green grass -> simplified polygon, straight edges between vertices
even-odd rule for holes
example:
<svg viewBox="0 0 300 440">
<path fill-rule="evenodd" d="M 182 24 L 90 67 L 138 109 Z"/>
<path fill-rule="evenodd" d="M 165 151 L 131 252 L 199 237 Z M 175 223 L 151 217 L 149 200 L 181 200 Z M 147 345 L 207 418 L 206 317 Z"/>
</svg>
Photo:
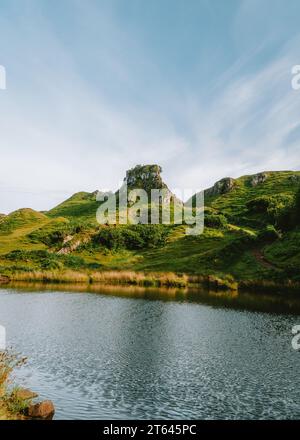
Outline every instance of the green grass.
<svg viewBox="0 0 300 440">
<path fill-rule="evenodd" d="M 100 204 L 100 203 L 96 201 L 96 194 L 94 193 L 80 192 L 75 194 L 71 197 L 54 208 L 46 214 L 50 217 L 60 217 L 73 218 L 80 219 L 89 220 L 96 223 L 96 212 Z"/>
<path fill-rule="evenodd" d="M 228 193 L 212 197 L 206 200 L 206 226 L 201 236 L 186 236 L 184 226 L 163 226 L 156 228 L 149 226 L 118 226 L 104 227 L 96 224 L 95 217 L 99 203 L 95 199 L 95 193 L 78 193 L 48 212 L 42 213 L 27 209 L 19 210 L 4 217 L 0 217 L 0 273 L 11 274 L 18 272 L 50 270 L 126 270 L 152 272 L 169 272 L 221 277 L 230 275 L 239 280 L 281 280 L 285 278 L 298 280 L 300 272 L 300 232 L 296 225 L 289 229 L 280 231 L 280 222 L 281 214 L 291 208 L 300 182 L 291 176 L 300 176 L 300 172 L 281 171 L 267 173 L 268 179 L 254 187 L 250 183 L 251 176 L 244 176 L 236 180 L 234 188 Z"/>
<path fill-rule="evenodd" d="M 286 195 L 287 199 L 290 196 L 294 196 L 299 186 L 299 182 L 291 180 L 291 176 L 295 175 L 300 176 L 300 172 L 288 171 L 281 171 L 277 172 L 271 172 L 267 173 L 268 177 L 265 182 L 256 186 L 251 186 L 250 181 L 251 176 L 243 176 L 236 180 L 236 185 L 234 189 L 228 193 L 206 199 L 204 204 L 221 212 L 232 219 L 234 219 L 237 224 L 254 224 L 255 226 L 259 226 L 262 219 L 258 216 L 249 215 L 249 213 L 246 206 L 249 201 L 260 196 L 273 196 L 279 194 Z"/>
</svg>

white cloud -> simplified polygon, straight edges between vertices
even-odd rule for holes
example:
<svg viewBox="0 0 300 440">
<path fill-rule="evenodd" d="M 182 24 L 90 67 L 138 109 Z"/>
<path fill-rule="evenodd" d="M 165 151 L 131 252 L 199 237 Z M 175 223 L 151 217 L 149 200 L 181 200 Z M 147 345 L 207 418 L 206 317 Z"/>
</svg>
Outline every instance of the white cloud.
<svg viewBox="0 0 300 440">
<path fill-rule="evenodd" d="M 83 8 L 83 3 L 75 2 L 73 22 L 81 32 L 72 46 L 75 51 L 69 50 L 62 36 L 54 32 L 51 22 L 44 17 L 40 11 L 35 11 L 37 28 L 29 28 L 30 15 L 14 14 L 19 29 L 17 36 L 9 20 L 1 19 L 0 39 L 5 35 L 10 46 L 6 53 L 9 89 L 0 95 L 0 148 L 1 158 L 0 211 L 9 211 L 22 206 L 30 206 L 37 209 L 48 209 L 76 191 L 106 188 L 116 189 L 127 168 L 138 163 L 159 163 L 163 165 L 165 179 L 171 187 L 193 188 L 197 189 L 207 187 L 226 175 L 237 176 L 267 169 L 300 168 L 299 144 L 296 137 L 300 107 L 300 94 L 291 89 L 291 66 L 300 62 L 296 57 L 300 40 L 296 37 L 266 62 L 254 68 L 268 46 L 269 39 L 259 41 L 234 62 L 230 68 L 220 73 L 219 78 L 203 99 L 193 84 L 174 90 L 145 49 L 130 34 L 119 28 L 109 13 L 92 6 Z M 245 19 L 246 8 L 240 12 L 233 33 L 237 33 Z M 101 39 L 89 47 L 89 43 L 100 35 Z M 87 22 L 89 27 L 80 28 Z"/>
</svg>

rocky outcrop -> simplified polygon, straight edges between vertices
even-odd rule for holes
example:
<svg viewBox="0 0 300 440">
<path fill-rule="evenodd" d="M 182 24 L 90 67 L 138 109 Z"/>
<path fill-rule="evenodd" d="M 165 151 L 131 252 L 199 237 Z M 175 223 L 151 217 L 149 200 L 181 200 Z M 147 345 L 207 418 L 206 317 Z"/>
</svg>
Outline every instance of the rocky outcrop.
<svg viewBox="0 0 300 440">
<path fill-rule="evenodd" d="M 55 408 L 53 402 L 49 400 L 46 400 L 39 403 L 33 404 L 28 406 L 27 414 L 30 418 L 46 420 L 51 420 L 53 417 L 55 413 Z"/>
<path fill-rule="evenodd" d="M 266 181 L 268 177 L 267 173 L 259 173 L 252 176 L 251 176 L 249 181 L 250 185 L 254 187 L 265 182 Z"/>
<path fill-rule="evenodd" d="M 158 165 L 138 165 L 125 172 L 126 176 L 124 180 L 127 183 L 128 187 L 137 188 L 141 188 L 146 189 L 147 186 L 150 186 L 150 188 L 156 188 L 158 189 L 167 187 L 163 182 L 161 176 L 162 168 Z"/>
<path fill-rule="evenodd" d="M 168 187 L 162 180 L 161 176 L 162 168 L 158 165 L 138 165 L 131 169 L 126 172 L 126 176 L 124 180 L 127 185 L 129 189 L 144 189 L 148 192 L 152 189 L 162 189 Z"/>
<path fill-rule="evenodd" d="M 53 402 L 49 400 L 38 402 L 33 402 L 38 396 L 38 394 L 34 392 L 29 389 L 23 388 L 17 388 L 12 392 L 11 397 L 12 401 L 22 402 L 23 401 L 25 405 L 24 406 L 25 408 L 20 415 L 20 417 L 23 416 L 27 419 L 31 419 L 52 420 L 55 413 L 55 408 Z"/>
<path fill-rule="evenodd" d="M 63 247 L 56 253 L 59 255 L 66 255 L 74 251 L 80 247 L 82 245 L 87 243 L 91 240 L 91 236 L 79 237 L 73 236 L 69 236 L 64 240 Z"/>
<path fill-rule="evenodd" d="M 126 172 L 126 176 L 123 183 L 127 185 L 128 191 L 138 189 L 143 189 L 147 192 L 150 202 L 151 190 L 156 189 L 164 191 L 163 200 L 164 203 L 169 203 L 173 199 L 177 203 L 183 204 L 169 189 L 167 185 L 163 181 L 161 175 L 162 169 L 159 165 L 154 164 L 150 165 L 138 165 L 131 169 Z M 123 187 L 119 190 L 122 191 Z"/>
<path fill-rule="evenodd" d="M 235 179 L 234 179 L 230 177 L 227 177 L 222 179 L 215 183 L 212 187 L 205 190 L 205 197 L 210 197 L 228 193 L 229 192 L 235 187 Z"/>
</svg>

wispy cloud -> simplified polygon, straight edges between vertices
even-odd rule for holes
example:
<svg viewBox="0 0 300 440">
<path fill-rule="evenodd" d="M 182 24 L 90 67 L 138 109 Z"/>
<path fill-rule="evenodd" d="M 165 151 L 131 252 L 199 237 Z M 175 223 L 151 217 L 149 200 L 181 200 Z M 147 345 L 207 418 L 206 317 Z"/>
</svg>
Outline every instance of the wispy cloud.
<svg viewBox="0 0 300 440">
<path fill-rule="evenodd" d="M 117 187 L 127 168 L 138 163 L 158 162 L 163 165 L 165 177 L 171 187 L 204 188 L 225 175 L 235 176 L 267 169 L 299 168 L 298 118 L 300 107 L 300 94 L 291 90 L 290 66 L 300 63 L 297 57 L 300 39 L 294 34 L 284 43 L 278 43 L 275 50 L 270 42 L 269 29 L 261 40 L 250 44 L 246 37 L 234 56 L 229 56 L 229 49 L 237 45 L 237 34 L 247 19 L 244 14 L 249 12 L 249 3 L 244 2 L 238 10 L 234 10 L 220 33 L 228 33 L 227 64 L 218 66 L 218 72 L 212 77 L 199 81 L 191 76 L 186 65 L 172 77 L 168 76 L 172 60 L 168 53 L 154 51 L 128 21 L 122 22 L 122 15 L 113 8 L 119 2 L 61 2 L 61 15 L 51 13 L 50 2 L 39 2 L 31 0 L 22 11 L 14 1 L 10 2 L 0 20 L 0 63 L 7 67 L 8 89 L 0 94 L 0 149 L 1 155 L 0 212 L 28 205 L 38 209 L 47 209 L 75 191 Z M 190 36 L 192 44 L 199 45 L 195 27 Z M 160 32 L 163 39 L 170 36 L 153 26 L 153 34 Z M 211 69 L 217 61 L 214 57 L 205 60 L 212 63 Z M 218 11 L 214 8 L 210 10 L 211 20 Z M 199 29 L 199 34 L 205 41 L 205 30 Z M 196 60 L 191 69 L 196 66 L 201 70 Z M 212 44 L 204 50 L 214 49 Z"/>
</svg>

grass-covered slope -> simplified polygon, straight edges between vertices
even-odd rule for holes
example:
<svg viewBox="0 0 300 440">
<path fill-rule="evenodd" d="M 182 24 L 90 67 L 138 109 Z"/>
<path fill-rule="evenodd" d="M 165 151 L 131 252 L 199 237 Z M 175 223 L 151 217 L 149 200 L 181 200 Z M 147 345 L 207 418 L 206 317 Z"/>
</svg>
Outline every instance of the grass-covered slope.
<svg viewBox="0 0 300 440">
<path fill-rule="evenodd" d="M 90 219 L 95 222 L 95 214 L 99 204 L 96 200 L 97 191 L 92 193 L 84 192 L 80 192 L 75 194 L 68 199 L 57 206 L 48 212 L 46 213 L 50 217 L 56 217 L 77 218 L 77 219 L 81 218 L 84 220 Z"/>
<path fill-rule="evenodd" d="M 272 214 L 271 210 L 278 211 L 285 206 L 291 203 L 300 185 L 300 172 L 282 171 L 277 172 L 265 172 L 250 176 L 244 176 L 234 180 L 232 189 L 227 192 L 205 197 L 205 205 L 220 211 L 229 218 L 237 223 L 259 226 L 263 223 L 267 223 L 270 218 L 267 214 Z M 270 203 L 269 210 L 251 209 L 250 202 L 261 198 L 267 198 Z M 257 176 L 263 176 L 262 181 L 257 183 Z M 253 208 L 255 208 L 255 203 L 252 204 Z"/>
<path fill-rule="evenodd" d="M 266 172 L 251 176 L 246 176 L 236 179 L 223 179 L 205 192 L 205 225 L 204 234 L 197 236 L 186 236 L 184 225 L 150 225 L 100 226 L 94 221 L 99 204 L 96 200 L 96 193 L 78 193 L 47 213 L 42 214 L 32 210 L 20 210 L 0 218 L 0 273 L 8 275 L 17 272 L 48 270 L 63 270 L 88 271 L 105 269 L 162 272 L 168 271 L 204 275 L 230 275 L 240 280 L 271 280 L 276 281 L 289 280 L 300 281 L 300 198 L 299 194 L 300 182 L 300 172 L 282 171 L 278 172 Z"/>
</svg>

